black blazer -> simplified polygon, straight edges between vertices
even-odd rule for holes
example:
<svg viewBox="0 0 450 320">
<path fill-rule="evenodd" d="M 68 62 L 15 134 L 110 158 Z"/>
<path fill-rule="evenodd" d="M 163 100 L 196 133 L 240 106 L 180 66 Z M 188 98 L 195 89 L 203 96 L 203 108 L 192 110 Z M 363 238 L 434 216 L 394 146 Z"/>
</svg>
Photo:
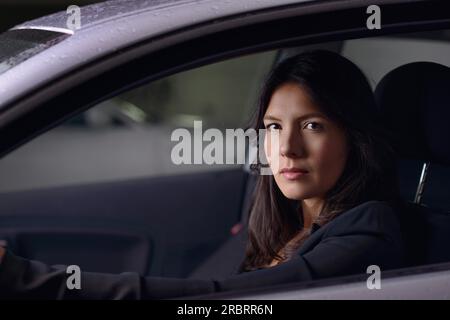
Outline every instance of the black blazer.
<svg viewBox="0 0 450 320">
<path fill-rule="evenodd" d="M 338 276 L 366 273 L 368 265 L 377 265 L 383 270 L 401 267 L 404 259 L 404 250 L 398 218 L 393 209 L 386 202 L 370 201 L 344 212 L 324 226 L 315 230 L 299 249 L 297 255 L 290 260 L 274 267 L 234 275 L 221 279 L 204 280 L 150 277 L 141 277 L 135 273 L 123 273 L 118 275 L 81 272 L 81 290 L 69 290 L 66 286 L 67 272 L 64 266 L 48 266 L 40 262 L 23 259 L 7 252 L 0 267 L 0 298 L 7 299 L 126 299 L 160 299 L 252 288 Z"/>
</svg>

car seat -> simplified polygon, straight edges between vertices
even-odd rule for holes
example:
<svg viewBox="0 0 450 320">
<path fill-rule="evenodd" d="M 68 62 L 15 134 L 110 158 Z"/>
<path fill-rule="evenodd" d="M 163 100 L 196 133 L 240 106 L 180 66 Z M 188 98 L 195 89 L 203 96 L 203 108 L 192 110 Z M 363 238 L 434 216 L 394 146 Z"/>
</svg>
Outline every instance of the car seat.
<svg viewBox="0 0 450 320">
<path fill-rule="evenodd" d="M 381 117 L 382 124 L 391 134 L 391 142 L 397 152 L 400 176 L 400 185 L 408 186 L 416 175 L 410 166 L 412 160 L 424 164 L 418 181 L 415 185 L 416 191 L 414 198 L 408 201 L 401 215 L 401 219 L 406 247 L 407 266 L 430 264 L 450 261 L 450 251 L 447 247 L 450 243 L 450 215 L 448 211 L 437 207 L 433 201 L 424 201 L 425 191 L 433 194 L 442 193 L 443 189 L 435 184 L 432 190 L 426 189 L 429 184 L 429 172 L 431 167 L 441 168 L 450 167 L 450 126 L 448 122 L 450 118 L 450 68 L 436 63 L 428 62 L 414 62 L 399 67 L 386 74 L 376 87 L 375 94 Z M 447 197 L 447 204 L 450 204 L 450 197 Z"/>
</svg>

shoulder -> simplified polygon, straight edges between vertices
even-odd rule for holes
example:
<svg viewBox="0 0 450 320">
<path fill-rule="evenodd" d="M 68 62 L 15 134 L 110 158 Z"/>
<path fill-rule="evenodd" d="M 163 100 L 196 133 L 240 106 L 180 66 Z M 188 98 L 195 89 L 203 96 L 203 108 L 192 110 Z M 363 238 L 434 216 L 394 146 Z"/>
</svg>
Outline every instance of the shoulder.
<svg viewBox="0 0 450 320">
<path fill-rule="evenodd" d="M 326 234 L 330 236 L 342 234 L 356 233 L 387 234 L 385 233 L 396 234 L 400 234 L 400 225 L 398 219 L 398 215 L 396 211 L 389 203 L 381 201 L 368 201 L 352 208 L 340 214 L 327 224 Z"/>
<path fill-rule="evenodd" d="M 299 253 L 309 260 L 309 264 L 314 266 L 314 274 L 319 275 L 331 275 L 357 273 L 365 272 L 367 266 L 375 264 L 384 270 L 398 267 L 403 264 L 404 248 L 401 231 L 394 207 L 387 202 L 369 201 L 356 206 L 342 213 L 321 228 L 321 233 L 317 232 L 317 236 L 311 240 L 311 245 Z"/>
</svg>

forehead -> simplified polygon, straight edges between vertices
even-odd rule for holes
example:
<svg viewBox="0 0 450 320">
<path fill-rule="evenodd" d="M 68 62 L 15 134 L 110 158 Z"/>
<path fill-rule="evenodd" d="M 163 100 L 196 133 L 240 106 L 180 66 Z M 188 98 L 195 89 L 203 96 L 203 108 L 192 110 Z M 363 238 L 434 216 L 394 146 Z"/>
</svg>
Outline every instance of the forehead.
<svg viewBox="0 0 450 320">
<path fill-rule="evenodd" d="M 314 102 L 308 91 L 302 86 L 296 83 L 292 82 L 288 82 L 281 85 L 274 91 L 271 97 L 266 113 L 267 114 L 279 115 L 279 116 L 291 114 L 292 113 L 301 114 L 313 112 L 315 113 L 321 111 L 320 109 Z"/>
</svg>

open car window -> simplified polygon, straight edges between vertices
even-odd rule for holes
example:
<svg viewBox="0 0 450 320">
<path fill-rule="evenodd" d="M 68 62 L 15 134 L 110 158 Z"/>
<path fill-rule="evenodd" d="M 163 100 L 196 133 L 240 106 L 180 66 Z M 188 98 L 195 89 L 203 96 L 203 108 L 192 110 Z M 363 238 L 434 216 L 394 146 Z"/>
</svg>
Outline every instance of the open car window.
<svg viewBox="0 0 450 320">
<path fill-rule="evenodd" d="M 194 134 L 194 120 L 201 124 L 203 131 L 213 127 L 225 133 L 225 129 L 242 128 L 247 125 L 252 115 L 262 80 L 275 61 L 276 50 L 217 63 L 170 76 L 132 90 L 101 103 L 69 120 L 57 128 L 41 136 L 4 158 L 0 167 L 0 173 L 3 177 L 0 187 L 1 191 L 21 190 L 118 180 L 143 177 L 160 176 L 227 168 L 233 168 L 233 165 L 174 165 L 171 160 L 171 151 L 176 143 L 171 138 L 172 132 L 178 128 L 184 128 Z"/>
</svg>

